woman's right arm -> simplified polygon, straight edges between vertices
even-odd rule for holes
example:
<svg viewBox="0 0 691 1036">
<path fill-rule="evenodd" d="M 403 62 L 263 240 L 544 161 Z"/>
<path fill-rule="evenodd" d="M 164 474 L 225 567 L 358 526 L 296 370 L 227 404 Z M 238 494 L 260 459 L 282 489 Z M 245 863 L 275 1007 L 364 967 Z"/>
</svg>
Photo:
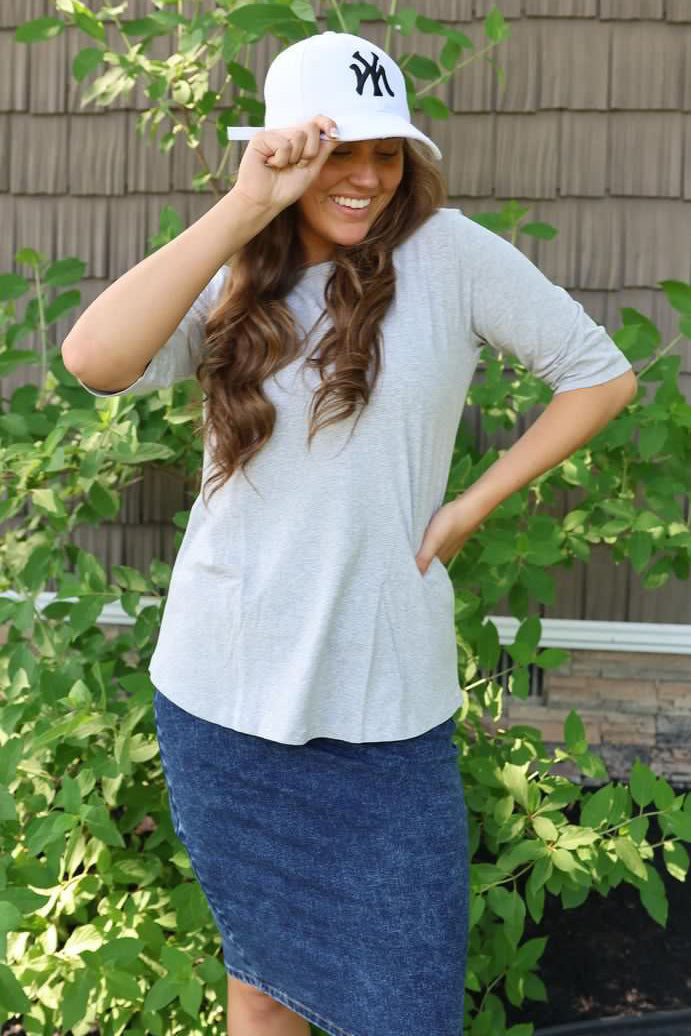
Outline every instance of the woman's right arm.
<svg viewBox="0 0 691 1036">
<path fill-rule="evenodd" d="M 80 316 L 62 344 L 61 351 L 65 368 L 88 385 L 104 391 L 117 391 L 137 380 L 157 352 L 164 346 L 204 288 L 224 264 L 275 217 L 280 209 L 254 204 L 245 196 L 231 189 L 207 212 L 181 234 L 131 268 L 105 289 Z"/>
</svg>

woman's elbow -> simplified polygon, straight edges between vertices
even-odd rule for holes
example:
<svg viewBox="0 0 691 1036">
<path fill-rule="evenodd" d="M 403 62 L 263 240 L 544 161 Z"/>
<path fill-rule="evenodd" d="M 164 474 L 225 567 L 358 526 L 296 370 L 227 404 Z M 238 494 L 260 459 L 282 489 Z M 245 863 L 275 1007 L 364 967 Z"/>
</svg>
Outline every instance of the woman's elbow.
<svg viewBox="0 0 691 1036">
<path fill-rule="evenodd" d="M 625 394 L 626 397 L 624 405 L 626 405 L 634 399 L 638 390 L 638 382 L 637 377 L 634 371 L 631 369 L 622 374 L 623 384 L 627 390 Z"/>
<path fill-rule="evenodd" d="M 629 404 L 636 396 L 638 389 L 638 382 L 634 370 L 630 369 L 613 379 L 608 383 L 609 389 L 612 395 L 620 404 L 620 409 Z"/>
</svg>

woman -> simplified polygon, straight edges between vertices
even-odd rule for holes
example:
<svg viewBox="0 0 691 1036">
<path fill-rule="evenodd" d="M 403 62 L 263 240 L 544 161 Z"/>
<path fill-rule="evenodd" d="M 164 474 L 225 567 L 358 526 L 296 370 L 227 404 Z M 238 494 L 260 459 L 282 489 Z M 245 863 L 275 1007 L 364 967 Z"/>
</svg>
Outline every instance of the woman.
<svg viewBox="0 0 691 1036">
<path fill-rule="evenodd" d="M 266 128 L 228 131 L 250 139 L 233 189 L 189 229 L 117 279 L 83 314 L 63 346 L 64 361 L 94 395 L 150 392 L 196 374 L 205 392 L 202 483 L 174 567 L 158 643 L 150 664 L 159 745 L 174 823 L 218 925 L 228 977 L 228 1031 L 234 1036 L 308 1036 L 310 1020 L 332 1036 L 458 1036 L 462 1028 L 468 909 L 467 821 L 453 733 L 462 695 L 458 681 L 453 588 L 444 566 L 495 506 L 588 440 L 629 402 L 636 390 L 631 366 L 602 327 L 514 247 L 444 203 L 438 147 L 411 124 L 402 73 L 388 54 L 361 37 L 326 31 L 288 47 L 272 63 L 265 82 Z M 458 424 L 482 342 L 510 351 L 554 389 L 554 398 L 531 428 L 460 497 L 442 506 Z"/>
</svg>

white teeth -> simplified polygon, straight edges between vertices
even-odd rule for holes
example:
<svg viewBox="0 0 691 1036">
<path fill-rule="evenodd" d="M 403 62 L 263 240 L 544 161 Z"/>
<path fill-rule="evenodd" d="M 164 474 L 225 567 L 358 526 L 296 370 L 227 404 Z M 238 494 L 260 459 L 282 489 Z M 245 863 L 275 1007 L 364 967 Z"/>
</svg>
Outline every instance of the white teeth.
<svg viewBox="0 0 691 1036">
<path fill-rule="evenodd" d="M 349 199 L 344 196 L 333 196 L 334 201 L 343 206 L 353 208 L 365 208 L 370 205 L 371 200 L 370 198 L 366 199 Z"/>
</svg>

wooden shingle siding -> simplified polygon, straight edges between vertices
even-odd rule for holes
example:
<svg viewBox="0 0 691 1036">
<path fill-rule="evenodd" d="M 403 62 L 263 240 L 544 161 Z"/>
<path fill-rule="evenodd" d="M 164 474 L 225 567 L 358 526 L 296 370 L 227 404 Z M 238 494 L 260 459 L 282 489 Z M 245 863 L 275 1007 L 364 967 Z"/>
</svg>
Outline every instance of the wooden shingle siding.
<svg viewBox="0 0 691 1036">
<path fill-rule="evenodd" d="M 620 325 L 619 309 L 630 305 L 649 315 L 667 342 L 676 332 L 678 318 L 656 284 L 664 278 L 688 280 L 691 267 L 691 2 L 687 0 L 505 0 L 498 5 L 511 27 L 511 38 L 493 53 L 507 80 L 502 87 L 488 61 L 475 61 L 436 92 L 452 110 L 447 122 L 415 114 L 415 123 L 442 147 L 450 203 L 469 215 L 498 208 L 509 198 L 531 207 L 526 219 L 550 221 L 560 232 L 551 242 L 518 235 L 517 244 L 549 278 L 565 287 L 610 334 Z M 197 157 L 179 137 L 166 155 L 134 131 L 138 117 L 150 104 L 142 83 L 104 109 L 79 103 L 85 87 L 72 80 L 71 63 L 89 39 L 75 28 L 46 43 L 28 46 L 14 42 L 16 25 L 56 12 L 49 0 L 1 0 L 0 19 L 0 272 L 14 271 L 13 256 L 20 247 L 34 247 L 53 259 L 78 255 L 87 265 L 80 312 L 110 283 L 144 257 L 147 240 L 158 231 L 159 211 L 169 203 L 188 227 L 216 201 L 213 191 L 192 192 L 191 180 L 201 169 Z M 612 562 L 606 549 L 595 547 L 592 564 L 556 572 L 558 602 L 543 612 L 549 617 L 690 623 L 691 605 L 688 585 L 671 580 L 657 592 L 643 591 L 637 574 Z M 145 569 L 152 557 L 174 561 L 172 515 L 194 500 L 172 473 L 148 470 L 143 482 L 128 489 L 119 520 L 80 530 L 74 539 L 104 560 Z M 482 46 L 482 22 L 494 0 L 420 0 L 418 12 L 456 26 Z M 395 58 L 409 51 L 436 58 L 441 45 L 438 37 L 418 32 L 409 38 L 391 34 L 390 51 Z M 267 37 L 252 49 L 258 84 L 281 45 Z M 222 153 L 211 125 L 206 123 L 200 144 L 213 169 Z M 691 401 L 691 342 L 676 348 L 682 359 L 682 390 Z M 35 368 L 16 371 L 2 381 L 3 395 L 38 375 Z M 173 34 L 153 40 L 148 53 L 163 59 L 175 51 Z M 383 47 L 386 41 L 386 25 L 362 22 L 360 33 Z M 492 442 L 507 447 L 536 414 L 523 415 L 515 432 L 494 434 Z M 153 9 L 149 0 L 131 0 L 125 18 L 143 17 Z M 473 407 L 465 411 L 482 447 L 489 445 Z M 62 342 L 77 318 L 76 314 L 56 325 L 55 342 Z M 224 72 L 220 61 L 210 76 L 210 89 L 220 89 Z M 122 50 L 120 34 L 110 25 L 106 35 L 115 50 Z M 565 493 L 563 510 L 573 508 L 577 496 Z M 327 5 L 317 6 L 321 31 Z M 241 144 L 229 165 L 236 170 Z"/>
</svg>

